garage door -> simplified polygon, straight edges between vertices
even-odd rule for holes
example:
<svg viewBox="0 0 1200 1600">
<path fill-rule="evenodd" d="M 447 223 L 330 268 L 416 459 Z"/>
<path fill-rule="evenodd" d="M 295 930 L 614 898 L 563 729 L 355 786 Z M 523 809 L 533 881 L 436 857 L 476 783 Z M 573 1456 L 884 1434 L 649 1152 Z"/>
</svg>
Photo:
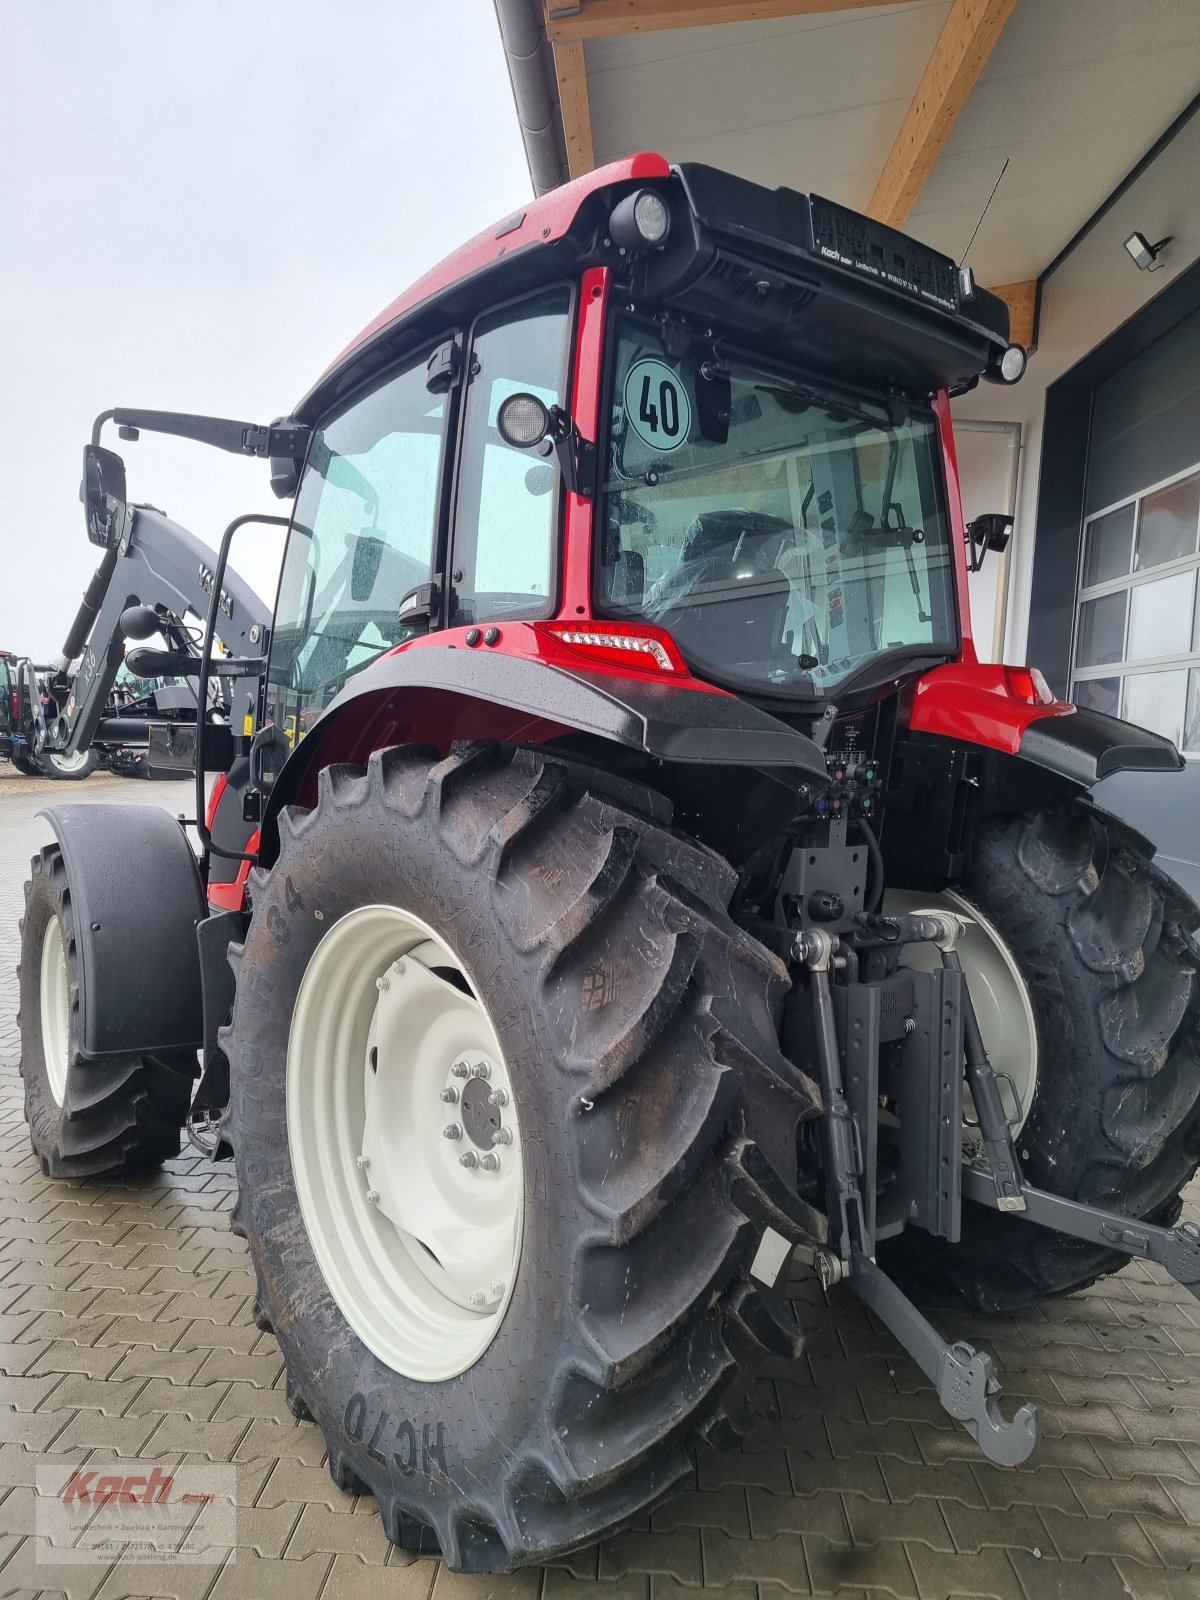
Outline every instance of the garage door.
<svg viewBox="0 0 1200 1600">
<path fill-rule="evenodd" d="M 1200 815 L 1200 313 L 1199 309 L 1094 389 L 1080 565 L 1074 627 L 1071 690 L 1076 703 L 1118 715 L 1169 736 L 1185 754 L 1189 768 L 1181 778 L 1125 774 L 1101 787 L 1101 801 L 1123 814 L 1158 844 L 1161 860 L 1195 894 L 1200 894 L 1200 856 L 1195 819 Z"/>
</svg>

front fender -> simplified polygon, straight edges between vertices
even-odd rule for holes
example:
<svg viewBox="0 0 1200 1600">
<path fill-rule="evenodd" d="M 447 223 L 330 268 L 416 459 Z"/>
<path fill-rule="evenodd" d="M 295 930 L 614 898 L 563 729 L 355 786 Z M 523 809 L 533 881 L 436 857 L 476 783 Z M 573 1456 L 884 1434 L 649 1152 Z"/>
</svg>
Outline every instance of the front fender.
<svg viewBox="0 0 1200 1600">
<path fill-rule="evenodd" d="M 73 908 L 80 967 L 80 1052 L 87 1058 L 199 1048 L 203 1037 L 202 987 L 196 928 L 208 912 L 195 856 L 182 828 L 168 813 L 150 805 L 61 805 L 42 810 L 61 847 Z"/>
</svg>

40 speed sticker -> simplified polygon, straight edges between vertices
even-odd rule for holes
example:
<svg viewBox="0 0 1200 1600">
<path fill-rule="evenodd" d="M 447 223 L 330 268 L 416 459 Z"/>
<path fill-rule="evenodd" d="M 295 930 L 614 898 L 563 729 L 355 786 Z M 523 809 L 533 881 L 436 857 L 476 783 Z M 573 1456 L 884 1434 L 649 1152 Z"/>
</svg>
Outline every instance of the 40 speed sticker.
<svg viewBox="0 0 1200 1600">
<path fill-rule="evenodd" d="M 663 362 L 652 358 L 643 358 L 633 363 L 627 375 L 624 388 L 624 409 L 630 424 L 644 443 L 659 452 L 673 451 L 682 445 L 688 437 L 691 420 L 690 402 L 685 388 L 677 373 Z"/>
</svg>

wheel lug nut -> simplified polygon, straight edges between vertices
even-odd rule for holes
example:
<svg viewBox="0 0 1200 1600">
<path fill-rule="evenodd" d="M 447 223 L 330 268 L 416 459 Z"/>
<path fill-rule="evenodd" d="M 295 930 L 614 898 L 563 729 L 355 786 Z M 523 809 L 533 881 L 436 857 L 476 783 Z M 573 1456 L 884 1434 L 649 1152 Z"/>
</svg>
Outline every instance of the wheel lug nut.
<svg viewBox="0 0 1200 1600">
<path fill-rule="evenodd" d="M 494 1281 L 489 1286 L 489 1292 L 493 1299 L 501 1299 L 505 1293 L 506 1285 L 503 1281 Z"/>
<path fill-rule="evenodd" d="M 377 989 L 381 991 L 387 990 L 390 986 L 390 978 L 386 975 L 382 975 L 376 979 Z"/>
<path fill-rule="evenodd" d="M 500 1167 L 499 1157 L 490 1151 L 484 1154 L 480 1159 L 480 1167 L 484 1170 L 491 1172 L 498 1171 Z"/>
<path fill-rule="evenodd" d="M 485 1080 L 490 1077 L 491 1069 L 490 1064 L 485 1061 L 481 1061 L 472 1065 L 469 1069 L 469 1074 L 472 1078 L 483 1079 Z"/>
<path fill-rule="evenodd" d="M 512 1144 L 513 1140 L 512 1129 L 504 1127 L 500 1127 L 492 1131 L 492 1143 L 494 1146 L 499 1145 L 507 1146 Z"/>
<path fill-rule="evenodd" d="M 405 966 L 403 959 L 398 959 L 393 964 L 390 970 L 393 975 L 400 976 L 404 974 Z"/>
<path fill-rule="evenodd" d="M 356 1165 L 361 1171 L 370 1167 L 370 1157 L 364 1154 L 360 1154 L 356 1159 Z"/>
<path fill-rule="evenodd" d="M 473 1169 L 479 1165 L 479 1159 L 477 1155 L 474 1151 L 465 1151 L 459 1158 L 460 1165 L 468 1169 Z"/>
<path fill-rule="evenodd" d="M 380 1197 L 379 1192 L 375 1189 L 371 1188 L 366 1191 L 365 1198 L 368 1204 L 377 1205 Z"/>
<path fill-rule="evenodd" d="M 457 1078 L 464 1079 L 472 1075 L 470 1066 L 467 1062 L 461 1060 L 454 1063 L 452 1070 L 452 1075 Z"/>
<path fill-rule="evenodd" d="M 456 1104 L 459 1098 L 459 1092 L 457 1088 L 451 1085 L 442 1089 L 441 1094 L 441 1100 L 447 1104 Z"/>
<path fill-rule="evenodd" d="M 486 1302 L 486 1297 L 483 1292 L 478 1290 L 471 1292 L 469 1299 L 472 1307 L 482 1307 Z"/>
<path fill-rule="evenodd" d="M 461 1124 L 457 1122 L 452 1122 L 443 1128 L 443 1137 L 449 1140 L 457 1140 L 462 1137 L 463 1131 Z"/>
<path fill-rule="evenodd" d="M 509 1096 L 507 1090 L 502 1087 L 497 1087 L 488 1095 L 488 1104 L 494 1107 L 501 1108 L 505 1107 L 509 1102 Z"/>
</svg>

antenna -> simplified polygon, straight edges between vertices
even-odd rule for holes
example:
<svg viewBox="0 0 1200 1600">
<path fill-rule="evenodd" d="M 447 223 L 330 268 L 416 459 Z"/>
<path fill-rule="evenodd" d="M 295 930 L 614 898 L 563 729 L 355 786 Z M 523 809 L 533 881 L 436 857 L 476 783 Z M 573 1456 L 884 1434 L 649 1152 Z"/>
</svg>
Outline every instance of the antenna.
<svg viewBox="0 0 1200 1600">
<path fill-rule="evenodd" d="M 988 210 L 1009 165 L 1010 157 L 1006 157 L 1002 167 L 973 231 L 967 246 L 958 264 L 960 267 L 965 263 L 966 257 L 973 244 Z"/>
</svg>

